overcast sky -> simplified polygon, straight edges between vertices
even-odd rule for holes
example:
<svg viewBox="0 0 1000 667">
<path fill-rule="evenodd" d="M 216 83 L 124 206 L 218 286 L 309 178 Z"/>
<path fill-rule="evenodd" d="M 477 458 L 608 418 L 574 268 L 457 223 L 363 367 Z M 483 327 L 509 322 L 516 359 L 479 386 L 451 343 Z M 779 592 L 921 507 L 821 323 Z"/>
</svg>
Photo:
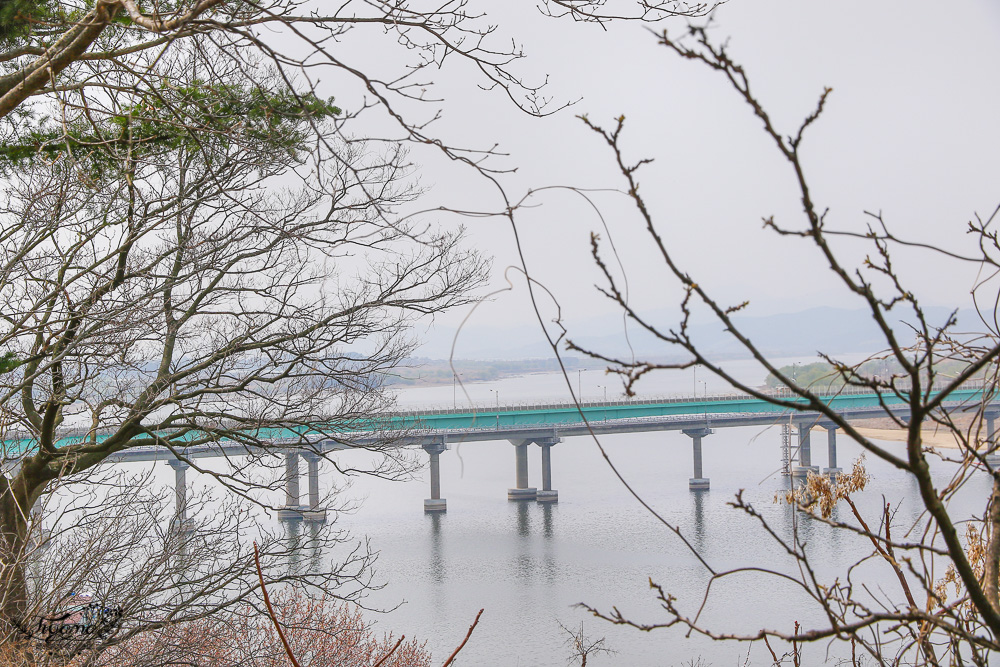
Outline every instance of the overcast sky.
<svg viewBox="0 0 1000 667">
<path fill-rule="evenodd" d="M 549 76 L 549 94 L 557 100 L 583 98 L 571 108 L 544 119 L 531 118 L 513 108 L 498 92 L 479 92 L 457 70 L 443 69 L 440 82 L 448 98 L 436 130 L 443 138 L 482 146 L 495 143 L 511 156 L 501 163 L 519 170 L 502 181 L 515 200 L 528 189 L 560 184 L 592 188 L 622 188 L 606 146 L 573 116 L 582 113 L 610 127 L 619 113 L 627 116 L 624 146 L 632 159 L 655 158 L 640 174 L 642 189 L 665 239 L 694 278 L 733 303 L 750 298 L 752 315 L 794 311 L 814 305 L 861 307 L 823 272 L 818 251 L 803 241 L 777 238 L 761 226 L 761 217 L 773 215 L 789 228 L 805 225 L 792 173 L 761 130 L 761 124 L 718 73 L 673 55 L 641 24 L 622 24 L 606 32 L 594 26 L 537 17 L 528 3 L 486 3 L 501 33 L 523 43 L 527 56 L 519 69 L 529 77 Z M 964 225 L 976 213 L 986 216 L 1000 203 L 998 64 L 1000 60 L 1000 7 L 994 2 L 804 2 L 800 0 L 732 0 L 716 12 L 715 38 L 728 39 L 731 56 L 745 65 L 755 91 L 779 127 L 790 134 L 814 107 L 824 85 L 834 89 L 825 113 L 806 138 L 802 152 L 816 202 L 830 209 L 829 227 L 860 230 L 868 222 L 862 211 L 881 211 L 895 234 L 951 249 L 969 248 Z M 599 278 L 589 257 L 589 234 L 595 230 L 607 238 L 600 219 L 582 198 L 563 191 L 533 196 L 536 207 L 517 216 L 529 271 L 556 293 L 571 323 L 614 316 L 591 287 Z M 632 299 L 644 309 L 657 310 L 675 306 L 679 293 L 654 255 L 637 214 L 619 194 L 595 196 L 628 271 Z M 927 252 L 898 256 L 909 287 L 933 305 L 968 306 L 976 267 L 948 264 Z M 425 203 L 449 203 L 481 210 L 499 209 L 501 201 L 485 184 L 429 155 L 417 154 L 422 182 L 431 189 Z M 471 242 L 495 256 L 494 283 L 499 286 L 506 267 L 519 264 L 509 223 L 499 219 L 466 221 Z M 471 326 L 514 326 L 531 322 L 522 289 L 479 308 Z M 678 35 L 686 26 L 679 18 L 656 25 Z M 856 245 L 842 249 L 859 261 L 864 254 Z"/>
</svg>

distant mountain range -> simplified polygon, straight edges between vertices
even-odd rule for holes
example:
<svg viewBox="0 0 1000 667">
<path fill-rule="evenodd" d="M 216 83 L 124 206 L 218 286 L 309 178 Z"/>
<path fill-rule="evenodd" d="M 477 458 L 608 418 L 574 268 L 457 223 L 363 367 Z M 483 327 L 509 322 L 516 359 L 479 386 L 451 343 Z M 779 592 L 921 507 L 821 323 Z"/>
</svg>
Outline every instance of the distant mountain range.
<svg viewBox="0 0 1000 667">
<path fill-rule="evenodd" d="M 863 310 L 816 307 L 797 312 L 764 316 L 739 316 L 735 318 L 743 332 L 766 354 L 774 356 L 808 356 L 820 351 L 831 354 L 874 353 L 883 350 L 886 345 L 869 313 Z M 468 326 L 459 334 L 455 356 L 464 359 L 543 359 L 555 356 L 538 327 L 524 325 L 515 327 L 495 328 Z M 637 356 L 660 359 L 684 357 L 653 336 L 631 324 L 627 340 L 622 330 L 621 319 L 591 320 L 577 327 L 569 327 L 571 340 L 583 347 L 609 355 L 629 355 L 630 346 Z M 741 346 L 716 323 L 701 323 L 690 326 L 691 336 L 710 357 L 722 359 L 733 359 L 747 356 Z M 415 354 L 436 360 L 448 358 L 455 331 L 438 329 Z M 959 311 L 957 331 L 983 330 L 978 315 L 972 310 Z M 924 312 L 935 325 L 942 325 L 951 311 L 942 307 L 931 307 Z M 908 342 L 912 337 L 904 320 L 897 319 L 892 324 L 899 337 Z M 651 321 L 671 323 L 662 313 Z"/>
</svg>

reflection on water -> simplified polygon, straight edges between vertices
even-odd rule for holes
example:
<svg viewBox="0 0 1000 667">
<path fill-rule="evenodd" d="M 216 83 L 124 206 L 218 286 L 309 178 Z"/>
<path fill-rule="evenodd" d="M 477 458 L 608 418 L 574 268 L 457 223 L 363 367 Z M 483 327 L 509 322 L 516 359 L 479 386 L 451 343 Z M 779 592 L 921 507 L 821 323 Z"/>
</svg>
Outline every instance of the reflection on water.
<svg viewBox="0 0 1000 667">
<path fill-rule="evenodd" d="M 696 547 L 700 550 L 704 548 L 705 525 L 705 517 L 704 519 L 706 497 L 709 493 L 708 489 L 691 490 L 691 496 L 694 506 L 694 526 L 696 541 Z"/>
<path fill-rule="evenodd" d="M 302 520 L 283 520 L 281 522 L 285 532 L 285 537 L 288 550 L 288 575 L 295 575 L 301 573 L 301 563 L 303 559 L 303 553 L 301 540 Z"/>
<path fill-rule="evenodd" d="M 424 513 L 426 518 L 430 523 L 430 570 L 435 581 L 439 584 L 444 582 L 447 576 L 444 555 L 444 551 L 442 545 L 442 523 L 445 518 L 443 513 L 437 512 Z"/>
<path fill-rule="evenodd" d="M 536 506 L 535 501 L 509 501 L 509 506 L 513 507 L 516 520 L 516 533 L 518 537 L 516 550 L 512 552 L 510 560 L 509 576 L 518 581 L 530 584 L 534 579 L 538 566 L 533 556 L 534 542 L 528 539 L 532 536 L 529 510 L 534 510 Z"/>
<path fill-rule="evenodd" d="M 516 507 L 516 516 L 517 534 L 524 539 L 530 536 L 530 531 L 529 508 L 536 504 L 532 501 L 525 501 L 513 501 L 510 503 Z"/>
<path fill-rule="evenodd" d="M 298 519 L 284 519 L 279 521 L 284 542 L 286 570 L 289 575 L 298 575 L 320 573 L 329 566 L 329 560 L 324 553 L 330 542 L 335 536 L 331 534 L 330 527 L 326 526 L 323 522 Z"/>
<path fill-rule="evenodd" d="M 545 538 L 550 539 L 553 537 L 553 523 L 554 503 L 547 502 L 543 503 L 539 503 L 539 508 L 542 513 L 542 534 Z"/>
<path fill-rule="evenodd" d="M 555 503 L 545 502 L 537 505 L 536 511 L 540 512 L 542 523 L 541 535 L 544 539 L 542 547 L 542 559 L 541 568 L 544 582 L 548 587 L 557 584 L 559 580 L 559 564 L 556 555 L 556 547 L 553 543 L 555 516 L 557 509 Z"/>
<path fill-rule="evenodd" d="M 321 532 L 323 529 L 323 524 L 318 522 L 309 522 L 307 526 L 309 534 L 311 546 L 309 550 L 309 573 L 320 572 L 323 566 Z"/>
</svg>

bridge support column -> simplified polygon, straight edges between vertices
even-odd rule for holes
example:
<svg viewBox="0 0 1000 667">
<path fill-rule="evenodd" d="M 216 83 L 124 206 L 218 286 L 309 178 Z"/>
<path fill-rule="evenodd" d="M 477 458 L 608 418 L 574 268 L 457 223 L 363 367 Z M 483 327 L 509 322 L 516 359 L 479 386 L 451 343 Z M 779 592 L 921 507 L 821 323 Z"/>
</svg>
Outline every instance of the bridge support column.
<svg viewBox="0 0 1000 667">
<path fill-rule="evenodd" d="M 31 510 L 30 515 L 29 529 L 31 533 L 29 537 L 29 542 L 35 549 L 44 549 L 49 547 L 52 531 L 44 527 L 43 521 L 42 500 L 44 496 L 40 496 L 35 502 Z"/>
<path fill-rule="evenodd" d="M 820 472 L 818 467 L 811 464 L 811 447 L 810 438 L 811 430 L 814 424 L 811 422 L 799 422 L 797 425 L 798 432 L 799 452 L 799 465 L 793 468 L 792 473 L 793 479 L 801 481 L 806 479 L 810 471 L 816 473 Z"/>
<path fill-rule="evenodd" d="M 445 512 L 447 509 L 447 503 L 446 499 L 441 498 L 440 471 L 440 464 L 439 457 L 441 453 L 447 449 L 447 445 L 443 443 L 435 443 L 421 447 L 430 455 L 430 472 L 431 498 L 424 500 L 424 512 Z"/>
<path fill-rule="evenodd" d="M 528 487 L 528 461 L 527 448 L 531 444 L 532 440 L 524 440 L 520 441 L 510 441 L 515 448 L 516 476 L 516 488 L 508 489 L 508 499 L 517 501 L 522 500 L 535 500 L 537 496 L 537 489 L 532 487 Z"/>
<path fill-rule="evenodd" d="M 176 459 L 171 459 L 166 462 L 174 470 L 175 478 L 175 515 L 172 521 L 172 528 L 176 530 L 187 531 L 191 530 L 191 526 L 187 514 L 187 495 L 186 472 L 190 466 L 187 462 Z"/>
<path fill-rule="evenodd" d="M 986 431 L 987 451 L 992 450 L 997 444 L 997 440 L 995 426 L 996 413 L 988 413 L 984 415 L 986 422 Z M 1000 452 L 995 452 L 986 455 L 985 459 L 987 464 L 994 469 L 1000 468 Z"/>
<path fill-rule="evenodd" d="M 703 476 L 702 445 L 702 438 L 713 433 L 712 429 L 706 428 L 682 429 L 684 434 L 692 438 L 693 454 L 693 469 L 694 477 L 689 479 L 689 490 L 708 490 L 710 487 L 710 479 Z"/>
<path fill-rule="evenodd" d="M 306 522 L 325 523 L 326 519 L 326 510 L 320 507 L 319 480 L 319 467 L 321 456 L 313 452 L 306 452 L 302 455 L 307 463 L 307 470 L 309 509 L 303 513 Z"/>
<path fill-rule="evenodd" d="M 837 476 L 842 473 L 842 469 L 838 467 L 837 460 L 836 437 L 837 426 L 832 424 L 824 424 L 823 426 L 827 429 L 828 437 L 828 463 L 829 467 L 823 469 L 823 473 L 831 478 L 834 482 Z"/>
<path fill-rule="evenodd" d="M 277 517 L 281 520 L 303 520 L 303 512 L 300 505 L 299 466 L 299 454 L 295 452 L 285 452 L 285 484 L 286 498 L 285 505 L 277 511 Z"/>
<path fill-rule="evenodd" d="M 558 492 L 552 489 L 551 482 L 551 448 L 556 444 L 562 440 L 558 438 L 547 438 L 534 441 L 541 447 L 542 490 L 537 491 L 537 502 L 558 502 Z"/>
</svg>

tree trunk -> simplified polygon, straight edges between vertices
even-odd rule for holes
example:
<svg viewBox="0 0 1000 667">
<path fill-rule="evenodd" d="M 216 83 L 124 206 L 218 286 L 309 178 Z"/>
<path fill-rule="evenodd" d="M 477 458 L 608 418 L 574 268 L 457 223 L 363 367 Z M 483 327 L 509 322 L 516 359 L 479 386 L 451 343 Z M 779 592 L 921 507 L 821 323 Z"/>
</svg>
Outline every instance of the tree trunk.
<svg viewBox="0 0 1000 667">
<path fill-rule="evenodd" d="M 998 569 L 1000 569 L 1000 480 L 994 478 L 992 492 L 988 512 L 987 528 L 989 532 L 984 575 L 984 591 L 989 602 L 994 609 L 1000 611 L 1000 602 L 998 602 Z"/>
<path fill-rule="evenodd" d="M 23 642 L 27 650 L 28 638 L 24 630 L 30 626 L 30 621 L 27 617 L 28 611 L 28 593 L 25 566 L 25 558 L 28 551 L 27 537 L 30 508 L 27 501 L 28 494 L 18 493 L 16 488 L 8 485 L 0 497 L 0 635 L 6 638 L 7 642 L 15 646 Z M 15 479 L 20 482 L 24 480 L 19 474 Z"/>
</svg>

